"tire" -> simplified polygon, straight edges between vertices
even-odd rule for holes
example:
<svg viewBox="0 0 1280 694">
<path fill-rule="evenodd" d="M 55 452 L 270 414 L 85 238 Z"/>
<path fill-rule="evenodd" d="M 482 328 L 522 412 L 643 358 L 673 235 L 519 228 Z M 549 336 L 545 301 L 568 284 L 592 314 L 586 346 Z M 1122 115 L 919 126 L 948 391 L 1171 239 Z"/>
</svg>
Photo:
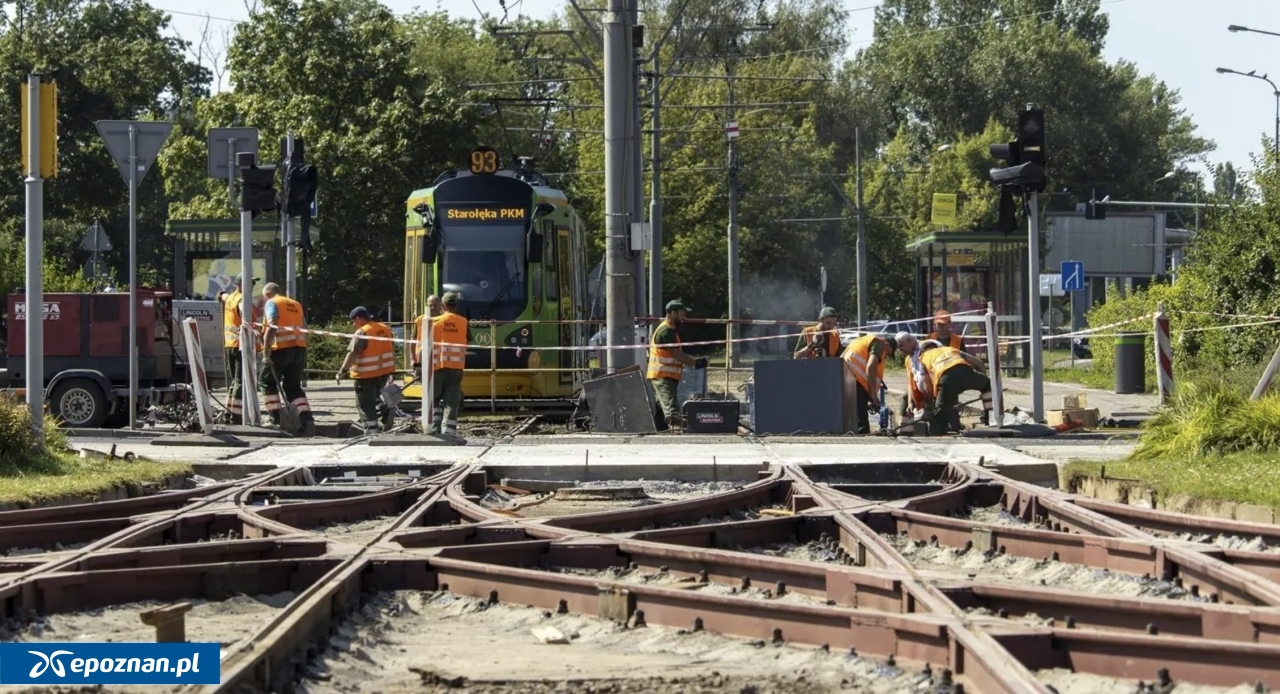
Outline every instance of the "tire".
<svg viewBox="0 0 1280 694">
<path fill-rule="evenodd" d="M 60 382 L 53 392 L 49 408 L 55 416 L 61 419 L 64 425 L 73 428 L 100 428 L 108 417 L 108 406 L 105 393 L 95 381 L 85 378 L 72 378 Z"/>
</svg>

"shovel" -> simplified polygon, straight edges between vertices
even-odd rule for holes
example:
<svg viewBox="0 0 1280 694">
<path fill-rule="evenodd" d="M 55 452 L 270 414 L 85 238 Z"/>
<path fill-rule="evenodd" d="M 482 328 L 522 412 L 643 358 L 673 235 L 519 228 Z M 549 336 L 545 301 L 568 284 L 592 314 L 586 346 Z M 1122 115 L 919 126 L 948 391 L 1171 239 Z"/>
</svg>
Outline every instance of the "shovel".
<svg viewBox="0 0 1280 694">
<path fill-rule="evenodd" d="M 280 416 L 281 428 L 291 434 L 297 434 L 303 430 L 303 425 L 300 418 L 300 415 L 292 402 L 286 401 L 284 394 L 281 380 L 274 366 L 274 362 L 268 359 L 267 363 L 277 386 L 282 401 L 281 405 Z"/>
</svg>

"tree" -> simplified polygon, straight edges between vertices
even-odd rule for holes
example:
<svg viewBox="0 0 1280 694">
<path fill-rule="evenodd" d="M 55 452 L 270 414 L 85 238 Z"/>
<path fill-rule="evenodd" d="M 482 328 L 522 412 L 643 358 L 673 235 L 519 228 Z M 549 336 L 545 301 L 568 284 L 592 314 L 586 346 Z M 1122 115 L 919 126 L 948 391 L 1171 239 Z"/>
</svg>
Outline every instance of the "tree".
<svg viewBox="0 0 1280 694">
<path fill-rule="evenodd" d="M 242 124 L 260 128 L 260 160 L 276 161 L 277 144 L 290 128 L 306 140 L 308 161 L 317 167 L 325 204 L 314 249 L 311 286 L 341 287 L 342 291 L 312 291 L 307 298 L 311 320 L 322 321 L 357 304 L 380 306 L 401 296 L 405 202 L 411 190 L 428 185 L 438 172 L 460 161 L 471 139 L 472 125 L 462 104 L 444 88 L 445 79 L 411 68 L 409 56 L 422 36 L 412 35 L 386 7 L 372 0 L 320 0 L 297 3 L 290 0 L 265 0 L 247 23 L 239 25 L 228 51 L 229 79 L 235 91 L 216 95 L 198 108 L 171 150 L 169 167 L 187 172 L 171 191 L 190 203 L 173 211 L 196 214 L 218 210 L 226 196 L 224 185 L 195 174 L 203 155 L 203 134 L 206 128 Z"/>
<path fill-rule="evenodd" d="M 66 271 L 78 273 L 77 252 L 86 226 L 98 217 L 114 239 L 116 249 L 107 260 L 122 269 L 127 244 L 127 188 L 94 125 L 98 119 L 158 118 L 182 110 L 207 92 L 207 71 L 185 58 L 186 43 L 167 36 L 168 16 L 139 0 L 22 0 L 0 19 L 0 108 L 7 113 L 17 113 L 19 89 L 30 71 L 40 72 L 57 83 L 59 92 L 59 176 L 45 183 L 45 255 Z M 141 276 L 153 276 L 155 267 L 170 267 L 170 247 L 162 235 L 165 205 L 161 173 L 153 172 L 139 190 L 139 261 L 148 269 Z M 0 246 L 21 248 L 24 191 L 17 157 L 5 157 L 0 162 L 4 183 L 0 185 Z M 18 141 L 18 118 L 0 119 L 0 141 Z"/>
</svg>

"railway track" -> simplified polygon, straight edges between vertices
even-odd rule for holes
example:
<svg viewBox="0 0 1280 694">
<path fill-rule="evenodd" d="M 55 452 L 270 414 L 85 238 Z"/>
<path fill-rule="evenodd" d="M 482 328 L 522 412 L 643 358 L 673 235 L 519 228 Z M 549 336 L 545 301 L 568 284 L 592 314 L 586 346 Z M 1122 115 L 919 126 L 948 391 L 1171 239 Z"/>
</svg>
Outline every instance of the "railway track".
<svg viewBox="0 0 1280 694">
<path fill-rule="evenodd" d="M 753 481 L 718 484 L 700 494 L 648 493 L 648 502 L 633 497 L 662 483 L 627 481 L 581 483 L 593 493 L 558 499 L 556 490 L 573 482 L 503 480 L 479 465 L 368 465 L 289 468 L 218 486 L 108 503 L 0 513 L 0 598 L 8 624 L 4 639 L 59 640 L 68 628 L 123 611 L 118 624 L 139 622 L 129 605 L 144 600 L 201 602 L 187 618 L 189 639 L 223 641 L 222 685 L 174 691 L 261 692 L 323 691 L 326 680 L 377 676 L 386 666 L 363 670 L 390 636 L 440 629 L 461 619 L 568 620 L 589 631 L 594 623 L 627 625 L 609 637 L 671 627 L 671 640 L 735 636 L 756 648 L 778 647 L 864 666 L 861 678 L 890 687 L 848 690 L 1021 693 L 1133 691 L 1140 679 L 1157 691 L 1269 691 L 1280 686 L 1280 552 L 1280 526 L 1211 519 L 1102 502 L 1013 481 L 976 465 L 899 463 L 768 467 Z M 368 625 L 390 614 L 410 620 L 451 608 L 450 621 L 398 628 Z M 421 672 L 415 692 L 459 684 L 436 672 Z M 111 627 L 121 640 L 148 636 L 136 625 Z M 496 508 L 493 490 L 523 496 L 519 503 Z M 506 687 L 496 676 L 477 691 L 543 691 Z M 705 679 L 670 691 L 739 691 L 704 687 Z"/>
</svg>

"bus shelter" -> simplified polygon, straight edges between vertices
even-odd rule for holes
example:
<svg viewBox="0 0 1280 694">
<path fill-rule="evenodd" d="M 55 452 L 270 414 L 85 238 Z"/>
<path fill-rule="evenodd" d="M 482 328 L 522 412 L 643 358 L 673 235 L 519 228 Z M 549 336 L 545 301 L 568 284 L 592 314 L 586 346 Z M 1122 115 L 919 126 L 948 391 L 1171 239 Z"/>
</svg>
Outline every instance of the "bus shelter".
<svg viewBox="0 0 1280 694">
<path fill-rule="evenodd" d="M 953 316 L 953 331 L 966 338 L 966 343 L 978 347 L 976 355 L 985 359 L 985 352 L 979 345 L 985 344 L 984 314 L 988 302 L 992 302 L 997 315 L 997 333 L 1005 338 L 1028 335 L 1028 305 L 1026 301 L 1027 243 L 1024 234 L 1007 235 L 996 232 L 940 231 L 921 236 L 908 243 L 907 248 L 915 255 L 914 292 L 916 316 L 930 316 L 942 309 L 953 313 L 979 311 L 972 314 Z M 1027 371 L 1029 354 L 1025 343 L 1013 343 L 1002 349 L 1002 367 L 1006 372 L 1019 373 Z"/>
<path fill-rule="evenodd" d="M 175 298 L 193 300 L 216 300 L 218 293 L 233 289 L 236 276 L 242 273 L 240 219 L 197 219 L 193 220 L 169 220 L 166 224 L 166 234 L 174 244 L 173 289 Z M 252 228 L 252 277 L 261 278 L 263 283 L 275 281 L 283 285 L 285 281 L 285 250 L 281 241 L 278 219 L 255 219 Z M 317 227 L 313 225 L 310 230 L 313 242 L 319 235 Z M 298 256 L 300 276 L 303 272 L 301 250 Z M 300 277 L 299 290 L 304 294 L 305 288 Z"/>
</svg>

